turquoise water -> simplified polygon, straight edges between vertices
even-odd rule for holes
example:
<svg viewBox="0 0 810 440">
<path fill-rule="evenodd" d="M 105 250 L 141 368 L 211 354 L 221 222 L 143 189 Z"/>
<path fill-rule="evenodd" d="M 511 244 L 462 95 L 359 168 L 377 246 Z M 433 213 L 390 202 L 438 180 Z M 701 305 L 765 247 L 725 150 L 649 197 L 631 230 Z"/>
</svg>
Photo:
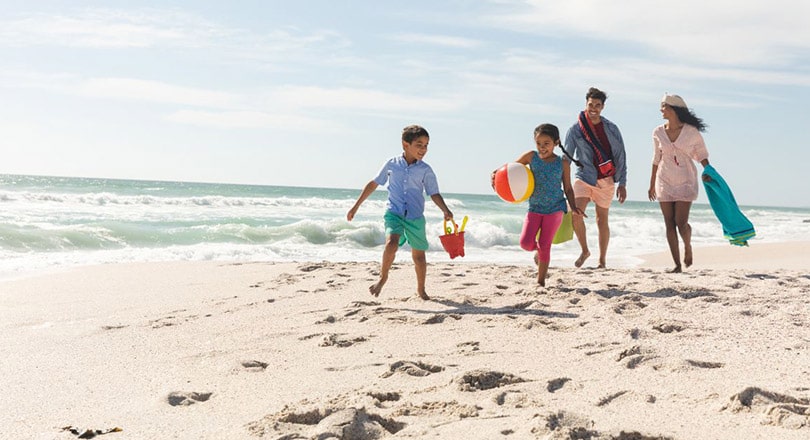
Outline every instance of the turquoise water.
<svg viewBox="0 0 810 440">
<path fill-rule="evenodd" d="M 387 193 L 383 188 L 377 191 L 365 202 L 352 223 L 344 218 L 361 189 L 308 188 L 294 187 L 82 178 L 0 175 L 0 276 L 75 265 L 137 261 L 198 260 L 326 261 L 378 261 L 384 240 L 382 221 Z M 526 206 L 505 203 L 494 195 L 442 194 L 459 221 L 465 214 L 470 218 L 465 235 L 466 256 L 453 262 L 487 262 L 511 264 L 531 264 L 531 256 L 516 245 Z M 630 201 L 622 205 L 615 202 L 610 212 L 612 236 L 608 263 L 613 266 L 633 266 L 641 254 L 666 250 L 663 222 L 657 203 Z M 759 234 L 751 243 L 810 240 L 810 208 L 742 207 Z M 690 217 L 695 245 L 725 245 L 720 225 L 707 205 L 695 204 Z M 425 208 L 430 242 L 429 261 L 450 261 L 439 241 L 443 223 L 440 211 L 428 200 Z M 573 241 L 552 248 L 552 265 L 569 265 L 580 251 Z M 586 222 L 591 248 L 596 248 L 595 214 L 591 205 Z M 408 252 L 399 252 L 399 261 L 410 260 Z"/>
</svg>

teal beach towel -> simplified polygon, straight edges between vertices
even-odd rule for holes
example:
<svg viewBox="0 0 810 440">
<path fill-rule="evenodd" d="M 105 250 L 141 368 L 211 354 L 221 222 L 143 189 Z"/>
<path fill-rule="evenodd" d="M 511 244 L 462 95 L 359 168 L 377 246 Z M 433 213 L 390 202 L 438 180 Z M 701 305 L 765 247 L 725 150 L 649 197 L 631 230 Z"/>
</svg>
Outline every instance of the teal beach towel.
<svg viewBox="0 0 810 440">
<path fill-rule="evenodd" d="M 703 174 L 712 178 L 710 182 L 703 181 L 703 185 L 706 191 L 711 207 L 722 225 L 724 237 L 729 240 L 732 245 L 743 246 L 747 246 L 749 240 L 756 236 L 753 224 L 749 221 L 741 211 L 738 206 L 731 190 L 725 181 L 715 169 L 711 165 L 707 165 L 704 169 Z"/>
</svg>

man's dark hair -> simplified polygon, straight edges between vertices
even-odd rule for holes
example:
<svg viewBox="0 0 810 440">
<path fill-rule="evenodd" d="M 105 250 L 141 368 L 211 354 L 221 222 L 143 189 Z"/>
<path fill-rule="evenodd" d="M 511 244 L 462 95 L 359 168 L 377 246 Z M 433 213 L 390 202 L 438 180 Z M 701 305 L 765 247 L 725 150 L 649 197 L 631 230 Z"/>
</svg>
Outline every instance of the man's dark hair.
<svg viewBox="0 0 810 440">
<path fill-rule="evenodd" d="M 586 95 L 586 101 L 589 99 L 596 99 L 600 100 L 603 104 L 606 101 L 607 97 L 606 93 L 594 87 L 590 87 Z"/>
</svg>

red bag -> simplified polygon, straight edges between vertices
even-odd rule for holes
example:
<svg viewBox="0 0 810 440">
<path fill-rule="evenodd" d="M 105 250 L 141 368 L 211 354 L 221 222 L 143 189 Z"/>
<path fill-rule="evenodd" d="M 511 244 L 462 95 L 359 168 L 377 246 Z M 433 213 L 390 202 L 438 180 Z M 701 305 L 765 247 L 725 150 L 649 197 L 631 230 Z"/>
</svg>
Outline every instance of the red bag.
<svg viewBox="0 0 810 440">
<path fill-rule="evenodd" d="M 615 174 L 616 170 L 612 160 L 608 160 L 603 162 L 598 165 L 598 173 L 600 178 L 612 176 Z"/>
<path fill-rule="evenodd" d="M 439 237 L 443 247 L 448 253 L 451 259 L 453 259 L 458 256 L 464 257 L 464 231 L 459 231 L 457 223 L 453 222 L 454 228 L 452 232 L 441 235 Z M 447 222 L 445 219 L 443 229 L 446 233 L 448 231 Z"/>
</svg>

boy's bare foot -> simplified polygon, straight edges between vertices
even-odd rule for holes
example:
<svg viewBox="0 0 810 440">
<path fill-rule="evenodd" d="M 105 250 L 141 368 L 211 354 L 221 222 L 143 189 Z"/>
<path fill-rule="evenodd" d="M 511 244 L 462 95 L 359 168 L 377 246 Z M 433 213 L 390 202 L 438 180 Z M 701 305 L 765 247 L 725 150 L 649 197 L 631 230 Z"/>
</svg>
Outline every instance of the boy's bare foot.
<svg viewBox="0 0 810 440">
<path fill-rule="evenodd" d="M 417 292 L 418 295 L 420 299 L 425 300 L 430 300 L 430 297 L 424 291 L 422 292 Z"/>
<path fill-rule="evenodd" d="M 374 284 L 369 287 L 369 291 L 373 297 L 378 297 L 380 293 L 385 282 L 381 280 Z"/>
<path fill-rule="evenodd" d="M 581 267 L 590 255 L 590 251 L 583 251 L 579 257 L 575 262 L 575 267 Z"/>
<path fill-rule="evenodd" d="M 682 273 L 682 269 L 680 265 L 676 265 L 674 268 L 666 272 L 671 273 Z"/>
<path fill-rule="evenodd" d="M 691 246 L 685 246 L 684 253 L 684 264 L 687 268 L 691 266 L 693 262 L 693 259 Z"/>
</svg>

